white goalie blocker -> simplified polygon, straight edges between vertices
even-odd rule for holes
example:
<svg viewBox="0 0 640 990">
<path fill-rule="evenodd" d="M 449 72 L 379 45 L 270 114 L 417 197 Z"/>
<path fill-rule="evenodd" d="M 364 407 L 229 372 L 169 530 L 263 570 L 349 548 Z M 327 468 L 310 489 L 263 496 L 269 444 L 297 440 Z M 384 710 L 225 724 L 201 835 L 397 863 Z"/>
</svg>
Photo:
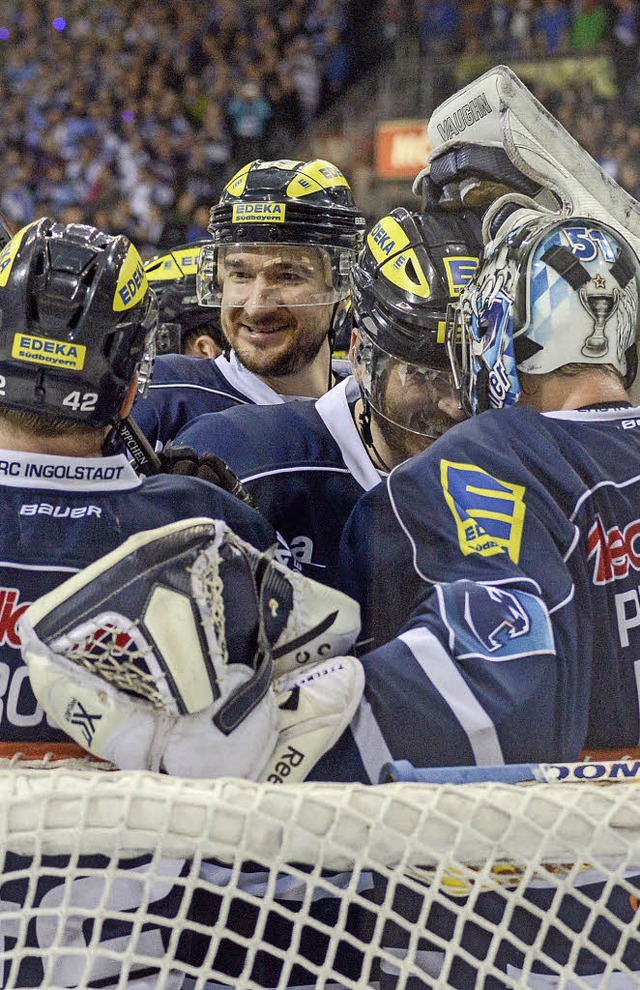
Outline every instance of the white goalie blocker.
<svg viewBox="0 0 640 990">
<path fill-rule="evenodd" d="M 92 754 L 124 770 L 153 770 L 190 778 L 233 776 L 278 782 L 303 780 L 323 753 L 333 745 L 351 720 L 364 689 L 364 675 L 358 659 L 345 655 L 360 633 L 360 608 L 351 598 L 286 568 L 269 553 L 261 553 L 234 534 L 223 521 L 202 518 L 187 520 L 138 534 L 31 605 L 19 621 L 22 650 L 36 698 L 55 723 Z"/>
<path fill-rule="evenodd" d="M 457 92 L 435 109 L 429 121 L 428 134 L 432 149 L 426 168 L 419 173 L 414 183 L 414 192 L 420 196 L 423 180 L 429 176 L 439 186 L 456 188 L 462 202 L 469 205 L 488 205 L 504 193 L 512 191 L 528 194 L 541 205 L 566 215 L 585 216 L 603 221 L 618 230 L 640 255 L 640 204 L 614 181 L 532 94 L 513 71 L 505 66 L 496 66 Z"/>
</svg>

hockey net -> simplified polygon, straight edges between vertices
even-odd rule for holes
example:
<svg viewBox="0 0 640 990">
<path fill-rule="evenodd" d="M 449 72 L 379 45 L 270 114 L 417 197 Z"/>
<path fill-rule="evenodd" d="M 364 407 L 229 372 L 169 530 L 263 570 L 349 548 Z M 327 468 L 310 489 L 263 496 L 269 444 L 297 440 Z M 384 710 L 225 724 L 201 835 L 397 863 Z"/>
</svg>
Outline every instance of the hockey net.
<svg viewBox="0 0 640 990">
<path fill-rule="evenodd" d="M 73 760 L 49 764 L 4 761 L 0 767 L 0 828 L 3 863 L 0 896 L 2 987 L 125 987 L 188 990 L 277 987 L 352 988 L 495 987 L 619 988 L 640 986 L 640 940 L 636 917 L 640 863 L 640 787 L 633 783 L 431 784 L 399 783 L 370 786 L 339 784 L 269 785 L 229 779 L 207 782 L 143 773 L 117 772 Z M 622 764 L 616 780 L 638 771 L 638 765 Z"/>
</svg>

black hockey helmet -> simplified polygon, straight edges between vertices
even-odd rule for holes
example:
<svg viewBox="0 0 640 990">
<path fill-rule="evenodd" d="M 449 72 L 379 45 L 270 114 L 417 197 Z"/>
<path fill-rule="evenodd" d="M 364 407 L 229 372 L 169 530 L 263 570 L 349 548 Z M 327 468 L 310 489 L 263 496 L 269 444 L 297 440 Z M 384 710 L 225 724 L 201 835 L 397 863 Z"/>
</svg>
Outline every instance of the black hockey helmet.
<svg viewBox="0 0 640 990">
<path fill-rule="evenodd" d="M 159 317 L 156 345 L 157 353 L 184 353 L 185 345 L 189 338 L 199 333 L 211 336 L 219 348 L 223 349 L 223 339 L 218 317 L 210 309 L 199 305 L 196 293 L 196 275 L 201 247 L 212 242 L 207 238 L 174 247 L 166 253 L 152 258 L 143 265 L 148 279 L 158 299 Z"/>
<path fill-rule="evenodd" d="M 202 305 L 221 305 L 221 287 L 218 277 L 219 250 L 227 245 L 246 246 L 256 245 L 303 244 L 325 249 L 330 257 L 334 301 L 345 298 L 348 292 L 348 275 L 363 242 L 366 219 L 355 203 L 347 179 L 337 167 L 328 161 L 319 159 L 307 162 L 290 160 L 252 161 L 237 172 L 225 187 L 219 202 L 211 210 L 208 229 L 214 242 L 202 251 L 198 279 L 198 296 Z"/>
<path fill-rule="evenodd" d="M 5 246 L 14 234 L 15 232 L 12 226 L 4 215 L 0 211 L 0 250 Z"/>
<path fill-rule="evenodd" d="M 377 222 L 368 233 L 365 245 L 353 269 L 351 277 L 351 298 L 354 321 L 383 352 L 413 364 L 448 370 L 449 364 L 446 347 L 445 332 L 448 306 L 454 302 L 476 271 L 482 246 L 481 223 L 473 213 L 434 210 L 424 215 L 398 207 Z"/>
<path fill-rule="evenodd" d="M 20 230 L 0 252 L 0 357 L 4 386 L 0 402 L 4 406 L 98 426 L 108 425 L 116 418 L 136 370 L 143 379 L 150 372 L 153 359 L 153 342 L 157 321 L 157 301 L 149 286 L 138 251 L 125 236 L 110 236 L 93 227 L 79 224 L 65 225 L 44 217 Z"/>
<path fill-rule="evenodd" d="M 434 210 L 424 216 L 400 207 L 393 210 L 373 226 L 351 274 L 352 319 L 360 337 L 352 356 L 353 369 L 363 394 L 364 410 L 360 420 L 365 444 L 372 446 L 370 419 L 372 409 L 383 419 L 408 432 L 423 437 L 436 438 L 453 422 L 440 408 L 440 401 L 446 398 L 452 406 L 457 395 L 447 347 L 446 329 L 448 312 L 463 288 L 474 277 L 482 245 L 480 221 L 474 215 Z M 389 392 L 389 384 L 394 378 L 403 390 L 399 398 L 396 388 Z"/>
</svg>

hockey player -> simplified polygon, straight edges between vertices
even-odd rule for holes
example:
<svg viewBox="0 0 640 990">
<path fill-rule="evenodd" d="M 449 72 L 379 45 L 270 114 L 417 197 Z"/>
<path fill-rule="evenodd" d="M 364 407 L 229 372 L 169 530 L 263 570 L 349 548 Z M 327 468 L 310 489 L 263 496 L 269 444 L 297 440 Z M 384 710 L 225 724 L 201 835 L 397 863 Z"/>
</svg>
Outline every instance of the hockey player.
<svg viewBox="0 0 640 990">
<path fill-rule="evenodd" d="M 639 514 L 637 410 L 632 408 L 626 391 L 635 377 L 640 282 L 638 258 L 621 236 L 602 222 L 525 209 L 516 201 L 513 213 L 494 231 L 490 209 L 484 221 L 491 238 L 475 281 L 462 295 L 459 308 L 466 328 L 461 381 L 473 418 L 391 473 L 385 485 L 361 497 L 345 530 L 345 569 L 364 606 L 364 632 L 387 644 L 365 658 L 370 705 L 360 714 L 377 722 L 379 745 L 363 755 L 373 777 L 390 752 L 422 765 L 576 759 L 584 747 L 603 748 L 637 745 L 640 721 L 634 663 L 640 649 L 633 538 Z M 396 703 L 409 716 L 399 737 L 394 727 Z M 428 734 L 417 714 L 430 711 Z"/>
<path fill-rule="evenodd" d="M 152 522 L 159 525 L 199 514 L 224 518 L 237 532 L 264 550 L 274 541 L 274 533 L 260 516 L 226 493 L 197 479 L 162 476 L 141 480 L 124 454 L 102 455 L 112 425 L 128 417 L 145 364 L 150 363 L 158 311 L 137 251 L 125 237 L 112 238 L 93 228 L 80 225 L 64 226 L 45 219 L 29 226 L 8 242 L 0 256 L 0 360 L 2 369 L 0 403 L 0 492 L 3 503 L 1 590 L 3 632 L 0 649 L 3 669 L 0 732 L 2 756 L 18 750 L 36 756 L 52 749 L 66 754 L 70 738 L 47 722 L 32 694 L 25 666 L 21 662 L 15 624 L 30 602 Z"/>
<path fill-rule="evenodd" d="M 335 587 L 340 531 L 358 497 L 378 483 L 392 467 L 425 448 L 461 416 L 444 339 L 447 308 L 475 271 L 480 247 L 480 228 L 473 216 L 434 210 L 424 217 L 398 207 L 373 226 L 351 274 L 352 317 L 355 325 L 351 349 L 353 373 L 316 401 L 299 401 L 259 408 L 234 408 L 197 418 L 180 433 L 175 443 L 188 445 L 200 454 L 213 451 L 232 467 L 253 498 L 255 504 L 287 542 L 280 555 L 308 575 Z"/>
<path fill-rule="evenodd" d="M 329 161 L 257 161 L 246 164 L 228 183 L 218 204 L 212 208 L 209 229 L 213 241 L 200 251 L 197 295 L 202 305 L 219 308 L 226 353 L 213 361 L 197 362 L 185 356 L 163 355 L 158 359 L 147 397 L 136 402 L 135 417 L 149 440 L 160 450 L 195 416 L 242 404 L 275 404 L 300 396 L 319 397 L 335 382 L 331 366 L 332 337 L 346 306 L 349 272 L 364 238 L 365 218 L 355 205 L 347 179 Z"/>
<path fill-rule="evenodd" d="M 158 299 L 159 317 L 156 338 L 156 354 L 168 353 L 215 359 L 223 352 L 223 340 L 216 311 L 203 309 L 198 303 L 196 292 L 196 276 L 200 247 L 210 241 L 206 239 L 175 247 L 165 254 L 150 259 L 144 266 L 146 276 Z"/>
<path fill-rule="evenodd" d="M 85 225 L 62 226 L 45 218 L 21 230 L 0 252 L 0 500 L 2 507 L 0 590 L 2 633 L 0 640 L 0 754 L 6 758 L 21 753 L 30 758 L 76 756 L 85 752 L 37 704 L 21 654 L 16 624 L 30 603 L 142 528 L 200 514 L 222 516 L 260 548 L 268 547 L 274 536 L 265 521 L 235 498 L 203 481 L 162 476 L 142 481 L 124 454 L 104 456 L 102 448 L 113 423 L 128 416 L 144 365 L 151 357 L 158 311 L 137 251 L 125 237 L 111 237 Z M 5 905 L 26 903 L 25 876 L 28 860 L 5 854 L 0 898 Z M 17 986 L 44 986 L 40 938 L 34 931 L 21 959 Z M 113 906 L 125 912 L 140 898 L 139 879 L 145 860 L 136 860 L 131 885 L 124 878 Z M 67 959 L 47 975 L 46 985 L 75 986 L 76 966 Z M 126 986 L 148 990 L 155 984 L 147 966 L 141 973 L 129 972 Z M 172 911 L 166 887 L 149 892 L 158 916 Z M 89 738 L 98 722 L 78 703 L 74 716 Z M 95 858 L 80 886 L 93 905 L 96 895 Z M 150 956 L 163 951 L 159 925 L 150 927 L 145 943 Z M 119 984 L 120 967 L 111 965 L 99 973 L 104 985 Z M 53 904 L 57 882 L 49 880 L 38 896 Z M 14 935 L 10 921 L 0 925 L 5 946 L 11 946 Z M 104 941 L 126 935 L 126 925 L 116 931 L 106 928 L 99 937 Z M 181 984 L 177 976 L 168 980 L 168 990 Z"/>
<path fill-rule="evenodd" d="M 124 454 L 103 455 L 103 446 L 113 423 L 129 414 L 144 365 L 151 356 L 158 311 L 137 251 L 125 237 L 112 237 L 85 225 L 61 225 L 45 218 L 21 230 L 0 253 L 0 500 L 2 504 L 0 595 L 2 634 L 0 642 L 0 755 L 57 758 L 80 755 L 107 731 L 126 766 L 145 733 L 92 707 L 80 689 L 54 719 L 44 716 L 21 658 L 17 624 L 32 602 L 130 539 L 135 543 L 135 561 L 153 574 L 153 547 L 139 531 L 195 518 L 172 536 L 174 559 L 188 555 L 203 533 L 213 533 L 209 554 L 212 588 L 227 583 L 216 615 L 235 663 L 219 657 L 216 677 L 209 669 L 200 683 L 182 677 L 182 658 L 168 679 L 186 690 L 180 712 L 189 712 L 209 694 L 215 713 L 185 718 L 192 732 L 219 728 L 218 739 L 224 741 L 239 725 L 248 735 L 265 733 L 273 745 L 277 734 L 277 699 L 265 708 L 271 677 L 271 646 L 275 646 L 281 674 L 284 669 L 291 599 L 298 604 L 295 629 L 314 658 L 313 621 L 301 626 L 299 606 L 306 607 L 303 579 L 273 562 L 266 552 L 276 540 L 273 530 L 259 514 L 228 493 L 197 478 L 162 475 L 140 479 Z M 61 890 L 79 906 L 107 902 L 122 920 L 93 932 L 88 921 L 65 932 L 64 945 L 77 948 L 92 940 L 91 978 L 104 987 L 126 984 L 112 948 L 132 930 L 123 919 L 141 899 L 145 859 L 131 861 L 131 883 L 121 874 L 117 888 L 103 889 L 102 856 L 72 862 L 67 879 L 59 856 L 51 876 L 42 856 L 42 889 L 27 891 L 27 859 L 4 858 L 0 898 L 4 904 L 38 903 L 43 918 Z M 117 651 L 119 665 L 135 654 L 147 634 L 166 644 L 175 628 L 175 615 L 167 606 L 172 586 L 161 580 L 147 599 L 146 622 L 118 630 L 112 612 L 84 629 L 83 654 L 91 664 L 109 645 Z M 147 957 L 125 973 L 127 988 L 153 990 L 157 984 L 151 960 L 164 952 L 162 917 L 175 917 L 182 897 L 171 895 L 171 877 L 180 873 L 181 863 L 164 863 L 164 881 L 145 891 L 158 922 L 146 925 L 138 948 Z M 50 925 L 33 927 L 10 983 L 21 987 L 76 986 L 83 967 L 79 957 L 62 953 L 47 964 L 46 945 Z M 322 624 L 323 656 L 327 655 L 327 636 L 342 653 L 357 634 L 357 608 L 342 595 L 332 591 L 330 613 L 340 604 L 340 620 Z M 358 667 L 324 668 L 324 698 L 347 673 L 357 699 Z M 180 757 L 180 739 L 164 748 L 166 770 Z M 178 990 L 184 977 L 176 972 L 161 983 L 164 990 Z M 182 625 L 179 642 L 194 651 L 205 639 L 188 639 Z M 183 621 L 191 607 L 179 587 L 177 598 Z M 198 748 L 205 758 L 219 751 L 204 737 Z M 0 933 L 8 946 L 15 933 L 0 917 Z M 338 720 L 349 707 L 341 690 L 337 694 Z M 270 639 L 264 649 L 252 648 L 258 630 Z M 264 620 L 255 612 L 261 599 L 273 609 Z M 130 571 L 126 583 L 126 601 L 136 601 Z M 84 614 L 80 592 L 73 601 L 73 617 Z M 312 591 L 311 620 L 324 589 Z M 259 768 L 270 752 L 261 738 Z M 73 726 L 79 745 L 60 726 Z M 4 960 L 0 986 L 12 962 Z M 171 739 L 167 721 L 160 736 Z M 113 954 L 101 957 L 100 944 Z M 244 648 L 247 662 L 238 662 Z M 230 610 L 225 627 L 223 609 Z"/>
</svg>

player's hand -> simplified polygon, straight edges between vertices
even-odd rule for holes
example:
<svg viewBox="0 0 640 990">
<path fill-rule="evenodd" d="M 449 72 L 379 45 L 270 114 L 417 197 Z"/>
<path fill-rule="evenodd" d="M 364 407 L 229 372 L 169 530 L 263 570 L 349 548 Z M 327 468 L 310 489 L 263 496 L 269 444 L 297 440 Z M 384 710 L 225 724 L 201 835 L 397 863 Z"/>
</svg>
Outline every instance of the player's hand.
<svg viewBox="0 0 640 990">
<path fill-rule="evenodd" d="M 439 206 L 445 208 L 473 208 L 483 213 L 485 209 L 503 195 L 513 192 L 533 197 L 540 191 L 540 186 L 526 176 L 513 165 L 503 148 L 461 143 L 440 152 L 431 153 L 429 164 L 416 177 L 413 184 L 413 192 L 422 199 L 422 209 L 426 211 Z"/>
<path fill-rule="evenodd" d="M 162 473 L 186 476 L 198 477 L 219 487 L 233 495 L 251 507 L 256 508 L 254 501 L 238 477 L 224 460 L 211 452 L 199 455 L 192 447 L 178 445 L 174 446 L 168 445 L 159 455 Z"/>
<path fill-rule="evenodd" d="M 239 776 L 254 779 L 302 780 L 324 752 L 337 740 L 355 712 L 363 689 L 363 671 L 357 659 L 332 655 L 357 638 L 360 611 L 349 597 L 318 585 L 292 573 L 233 534 L 223 522 L 197 518 L 139 534 L 33 604 L 21 618 L 20 635 L 34 693 L 53 721 L 88 751 L 122 769 L 161 770 L 182 777 Z"/>
</svg>

